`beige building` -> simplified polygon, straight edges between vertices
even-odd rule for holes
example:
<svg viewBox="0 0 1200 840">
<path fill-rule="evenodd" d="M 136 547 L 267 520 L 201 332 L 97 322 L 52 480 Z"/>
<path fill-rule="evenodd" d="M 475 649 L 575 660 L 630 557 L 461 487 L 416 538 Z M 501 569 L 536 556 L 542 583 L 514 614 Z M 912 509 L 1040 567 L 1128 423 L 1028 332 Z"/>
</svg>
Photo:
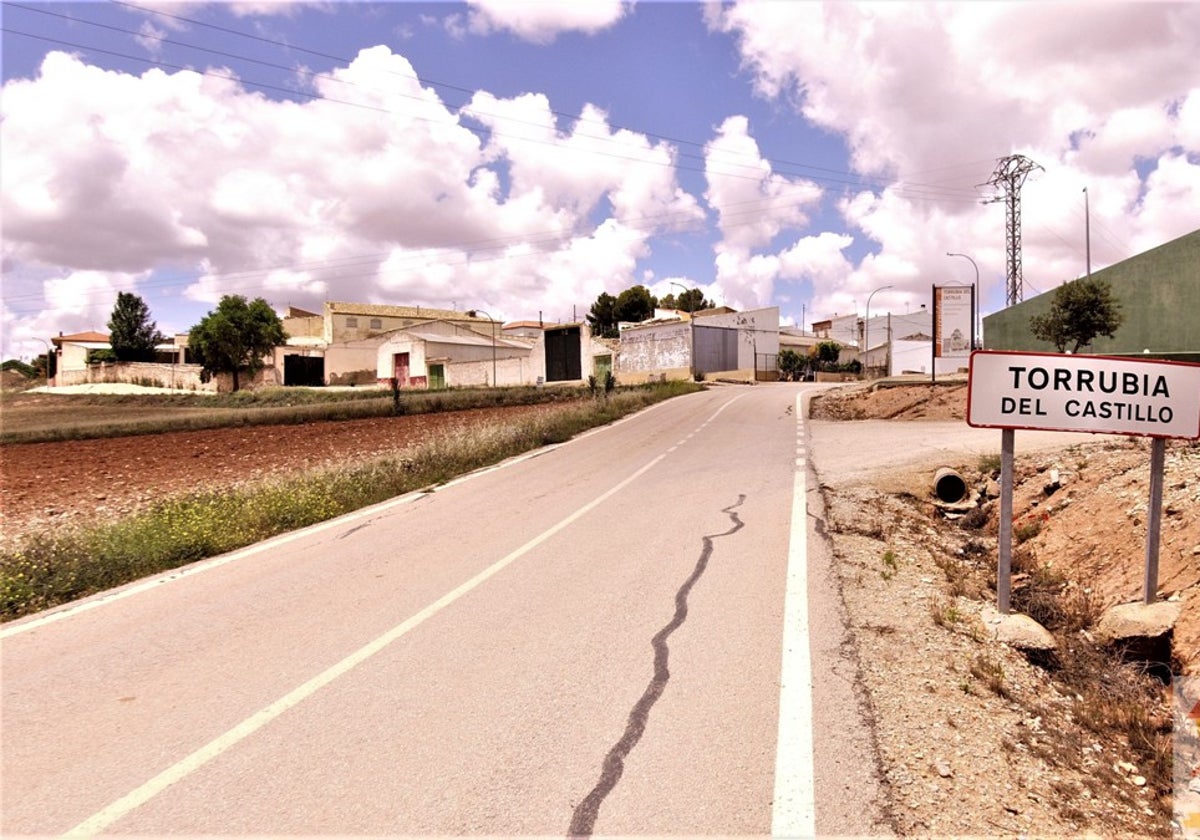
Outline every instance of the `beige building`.
<svg viewBox="0 0 1200 840">
<path fill-rule="evenodd" d="M 517 331 L 509 330 L 509 325 L 494 334 L 485 329 L 444 321 L 431 321 L 393 332 L 377 348 L 377 376 L 380 383 L 389 383 L 393 376 L 401 388 L 436 388 L 498 385 L 583 384 L 593 375 L 599 383 L 613 370 L 616 343 L 594 338 L 587 323 L 543 325 L 534 330 L 528 321 Z"/>
<path fill-rule="evenodd" d="M 388 385 L 394 377 L 398 387 L 404 389 L 435 389 L 454 387 L 531 384 L 533 380 L 531 354 L 535 340 L 526 338 L 508 337 L 450 321 L 428 321 L 387 334 L 375 349 L 376 381 Z"/>
<path fill-rule="evenodd" d="M 273 366 L 279 381 L 286 385 L 370 385 L 379 382 L 378 361 L 380 347 L 395 331 L 433 322 L 440 322 L 485 332 L 491 331 L 493 324 L 489 319 L 462 312 L 422 307 L 340 302 L 325 302 L 321 314 L 290 307 L 282 320 L 288 340 L 285 346 L 276 348 Z"/>
</svg>

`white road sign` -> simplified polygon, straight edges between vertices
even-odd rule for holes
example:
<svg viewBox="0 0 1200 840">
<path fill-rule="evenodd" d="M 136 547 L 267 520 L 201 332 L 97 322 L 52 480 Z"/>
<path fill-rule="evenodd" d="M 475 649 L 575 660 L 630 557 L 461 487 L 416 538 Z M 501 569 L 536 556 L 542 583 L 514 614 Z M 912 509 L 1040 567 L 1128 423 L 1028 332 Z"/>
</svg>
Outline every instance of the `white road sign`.
<svg viewBox="0 0 1200 840">
<path fill-rule="evenodd" d="M 970 356 L 967 424 L 977 427 L 1071 431 L 1189 439 L 1200 438 L 1200 365 L 1116 357 L 996 351 L 977 351 Z"/>
</svg>

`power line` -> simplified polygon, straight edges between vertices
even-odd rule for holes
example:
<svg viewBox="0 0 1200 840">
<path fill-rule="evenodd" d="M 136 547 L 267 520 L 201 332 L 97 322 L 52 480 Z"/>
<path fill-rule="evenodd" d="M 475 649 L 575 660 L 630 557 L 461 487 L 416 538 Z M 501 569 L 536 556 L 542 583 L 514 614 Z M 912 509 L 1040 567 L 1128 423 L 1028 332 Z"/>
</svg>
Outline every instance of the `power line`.
<svg viewBox="0 0 1200 840">
<path fill-rule="evenodd" d="M 722 163 L 754 169 L 751 174 L 719 173 L 726 176 L 760 180 L 759 162 L 766 159 L 777 174 L 865 188 L 903 190 L 904 197 L 928 200 L 968 200 L 967 195 L 976 196 L 974 190 L 919 182 L 887 181 L 865 178 L 850 172 L 782 159 L 773 159 L 721 152 Z M 11 7 L 118 32 L 139 40 L 150 40 L 303 75 L 311 79 L 324 78 L 353 88 L 361 85 L 321 73 L 141 32 L 16 3 L 6 3 Z M 170 69 L 194 72 L 306 98 L 365 108 L 383 113 L 396 113 L 389 109 L 340 100 L 318 94 L 210 71 L 201 71 L 144 57 L 5 28 L 10 33 Z M 323 52 L 174 14 L 113 0 L 116 5 L 245 38 L 287 50 L 305 53 L 348 65 L 354 62 L 351 58 Z M 548 109 L 553 116 L 583 124 L 593 124 L 610 130 L 604 135 L 575 134 L 581 138 L 611 143 L 618 142 L 612 135 L 623 130 L 681 146 L 703 148 L 708 144 L 646 131 L 619 124 L 594 121 L 583 115 Z M 374 70 L 435 88 L 442 88 L 473 96 L 475 90 L 413 74 Z M 679 157 L 711 163 L 716 157 L 679 151 Z M 621 159 L 656 165 L 670 165 L 626 156 L 615 156 Z M 542 128 L 540 124 L 503 117 L 508 122 Z M 425 103 L 419 96 L 391 93 L 398 96 Z M 536 138 L 516 137 L 527 142 L 547 143 Z M 705 171 L 676 165 L 677 170 L 699 172 Z M 736 163 L 734 158 L 746 158 L 749 163 Z M 512 137 L 506 133 L 492 132 L 502 137 Z M 430 120 L 411 114 L 415 119 Z"/>
<path fill-rule="evenodd" d="M 678 152 L 674 164 L 587 149 L 588 154 L 603 154 L 623 160 L 665 166 L 681 172 L 699 172 L 711 177 L 731 177 L 763 182 L 762 161 L 772 165 L 772 176 L 803 178 L 853 188 L 888 190 L 910 201 L 968 202 L 970 191 L 942 185 L 910 181 L 886 181 L 864 178 L 853 173 L 791 161 L 717 151 L 702 155 Z M 99 47 L 95 47 L 4 27 L 9 33 L 173 70 L 192 72 L 287 95 L 390 114 L 399 113 L 394 110 L 341 99 L 210 70 L 205 71 Z M 590 226 L 582 222 L 567 231 L 529 233 L 480 241 L 427 247 L 426 252 L 442 249 L 465 251 L 455 264 L 524 257 L 503 252 L 515 245 L 556 245 L 542 254 L 568 248 L 570 237 L 586 233 Z M 306 264 L 278 265 L 229 274 L 218 273 L 205 276 L 221 279 L 260 280 L 250 288 L 268 288 L 270 273 L 285 270 L 333 272 L 333 276 L 317 279 L 332 283 L 372 276 L 387 253 L 350 256 L 331 264 Z M 357 83 L 320 73 L 144 33 L 17 4 L 5 5 L 122 33 L 133 38 L 147 39 L 313 78 L 324 78 L 361 90 Z M 757 215 L 767 206 L 803 208 L 808 201 L 785 203 L 789 194 L 806 188 L 802 183 L 779 195 L 721 206 L 721 227 L 731 228 L 758 222 Z M 294 51 L 305 53 L 348 64 L 350 59 L 155 10 L 117 1 L 115 5 L 182 21 Z M 651 229 L 658 225 L 677 223 L 679 231 L 697 231 L 707 224 L 682 211 L 643 217 L 639 220 L 620 219 L 622 224 Z M 556 117 L 573 119 L 576 123 L 602 125 L 608 132 L 633 131 L 645 137 L 685 146 L 705 148 L 706 144 L 650 133 L 551 109 Z M 416 80 L 421 84 L 474 95 L 476 91 L 414 75 L 385 71 L 390 74 Z M 150 283 L 143 286 L 169 288 L 198 282 L 203 278 L 196 276 Z M 561 147 L 560 143 L 490 132 L 495 136 Z M 427 258 L 416 252 L 401 270 L 418 269 Z M 574 136 L 611 143 L 618 142 L 611 134 L 595 135 L 578 134 Z M 753 167 L 752 175 L 720 170 L 720 166 Z M 679 165 L 678 158 L 704 161 L 705 169 Z M 370 273 L 350 274 L 358 265 L 373 267 Z M 41 295 L 16 295 L 17 300 L 41 300 Z M 394 93 L 390 95 L 426 102 L 422 97 Z M 415 114 L 410 118 L 429 121 Z M 752 163 L 734 163 L 739 158 Z M 523 122 L 505 118 L 510 124 Z M 935 172 L 953 167 L 939 167 Z"/>
</svg>

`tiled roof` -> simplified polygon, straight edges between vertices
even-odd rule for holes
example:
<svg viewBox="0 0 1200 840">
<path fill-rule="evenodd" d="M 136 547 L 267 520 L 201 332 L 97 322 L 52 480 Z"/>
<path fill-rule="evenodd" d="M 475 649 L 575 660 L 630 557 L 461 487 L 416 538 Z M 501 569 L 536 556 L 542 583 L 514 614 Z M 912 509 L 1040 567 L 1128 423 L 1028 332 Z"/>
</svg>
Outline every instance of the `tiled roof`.
<svg viewBox="0 0 1200 840">
<path fill-rule="evenodd" d="M 491 339 L 476 333 L 449 335 L 410 329 L 396 332 L 401 332 L 409 336 L 434 344 L 449 344 L 470 346 L 487 347 L 493 346 Z M 506 347 L 516 349 L 529 349 L 532 344 L 509 337 L 498 336 L 495 345 L 499 347 Z"/>
<path fill-rule="evenodd" d="M 60 335 L 51 339 L 53 343 L 58 344 L 65 342 L 94 342 L 107 343 L 111 340 L 109 335 L 95 331 L 88 331 L 79 333 L 67 335 Z"/>
<path fill-rule="evenodd" d="M 330 313 L 386 317 L 411 318 L 490 322 L 487 318 L 473 317 L 463 312 L 422 307 L 384 305 L 380 304 L 368 304 L 330 301 L 325 304 Z"/>
</svg>

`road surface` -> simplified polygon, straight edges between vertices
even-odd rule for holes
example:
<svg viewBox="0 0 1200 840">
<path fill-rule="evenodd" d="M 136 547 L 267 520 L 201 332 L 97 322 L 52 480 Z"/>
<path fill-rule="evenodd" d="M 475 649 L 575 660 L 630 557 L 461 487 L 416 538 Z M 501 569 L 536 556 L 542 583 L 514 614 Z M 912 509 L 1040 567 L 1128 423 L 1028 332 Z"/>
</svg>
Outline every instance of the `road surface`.
<svg viewBox="0 0 1200 840">
<path fill-rule="evenodd" d="M 817 386 L 721 387 L 669 401 L 606 428 L 456 482 L 0 628 L 3 675 L 3 835 L 592 835 L 752 835 L 873 834 L 886 830 L 874 754 L 820 523 L 802 402 Z"/>
</svg>

